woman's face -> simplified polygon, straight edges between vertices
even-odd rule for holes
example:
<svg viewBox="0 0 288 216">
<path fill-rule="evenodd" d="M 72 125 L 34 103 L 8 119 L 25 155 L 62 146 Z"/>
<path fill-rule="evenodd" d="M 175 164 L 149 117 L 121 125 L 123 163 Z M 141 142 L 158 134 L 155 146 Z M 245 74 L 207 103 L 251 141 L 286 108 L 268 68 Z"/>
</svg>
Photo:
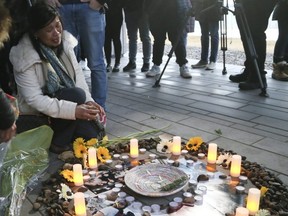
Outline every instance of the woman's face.
<svg viewBox="0 0 288 216">
<path fill-rule="evenodd" d="M 55 48 L 59 46 L 61 42 L 62 31 L 63 31 L 61 22 L 60 21 L 59 17 L 56 17 L 51 23 L 46 26 L 35 33 L 35 36 L 45 45 L 51 48 Z"/>
</svg>

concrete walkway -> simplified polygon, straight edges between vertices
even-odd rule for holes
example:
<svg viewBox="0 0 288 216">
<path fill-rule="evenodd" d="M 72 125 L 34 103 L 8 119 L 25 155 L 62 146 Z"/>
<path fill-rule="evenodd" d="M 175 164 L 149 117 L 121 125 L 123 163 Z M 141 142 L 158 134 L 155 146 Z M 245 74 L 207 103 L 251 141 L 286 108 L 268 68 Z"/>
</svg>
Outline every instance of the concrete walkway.
<svg viewBox="0 0 288 216">
<path fill-rule="evenodd" d="M 184 79 L 179 76 L 179 69 L 174 58 L 171 59 L 158 88 L 152 88 L 155 82 L 154 78 L 146 78 L 144 73 L 139 72 L 142 65 L 142 56 L 138 56 L 137 70 L 133 73 L 121 72 L 108 74 L 109 86 L 109 94 L 107 104 L 107 112 L 108 118 L 107 131 L 109 139 L 125 136 L 137 132 L 166 127 L 162 132 L 180 136 L 185 140 L 195 136 L 201 136 L 204 141 L 217 143 L 221 147 L 228 150 L 232 150 L 242 155 L 247 156 L 247 160 L 256 162 L 264 166 L 270 171 L 277 174 L 282 181 L 288 186 L 288 117 L 287 113 L 288 101 L 288 83 L 271 79 L 271 71 L 267 72 L 269 98 L 259 97 L 260 90 L 246 91 L 239 91 L 238 85 L 230 82 L 228 78 L 230 74 L 238 74 L 242 67 L 233 65 L 227 65 L 228 75 L 222 75 L 222 64 L 218 64 L 215 71 L 206 71 L 201 69 L 191 70 L 193 79 Z M 39 188 L 30 192 L 22 208 L 22 215 L 42 215 L 41 212 L 31 212 L 32 207 L 31 203 L 36 199 Z M 125 56 L 121 63 L 123 68 L 129 60 Z M 163 57 L 162 68 L 166 62 L 167 57 Z M 189 59 L 189 66 L 197 61 Z"/>
</svg>

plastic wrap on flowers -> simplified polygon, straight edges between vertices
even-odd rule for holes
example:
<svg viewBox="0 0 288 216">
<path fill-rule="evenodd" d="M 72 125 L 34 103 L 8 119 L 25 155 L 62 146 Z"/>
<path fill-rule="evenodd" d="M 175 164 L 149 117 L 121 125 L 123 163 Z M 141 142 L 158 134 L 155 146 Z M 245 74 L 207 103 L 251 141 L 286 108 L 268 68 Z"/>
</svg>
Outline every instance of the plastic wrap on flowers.
<svg viewBox="0 0 288 216">
<path fill-rule="evenodd" d="M 25 197 L 28 184 L 34 184 L 41 175 L 48 165 L 48 154 L 47 149 L 49 148 L 52 138 L 53 133 L 52 129 L 47 126 L 43 126 L 24 132 L 16 136 L 11 143 L 7 145 L 6 152 L 0 163 L 0 171 L 1 175 L 0 186 L 0 200 L 1 198 L 0 211 L 1 215 L 7 215 L 16 216 L 20 215 L 22 204 Z"/>
</svg>

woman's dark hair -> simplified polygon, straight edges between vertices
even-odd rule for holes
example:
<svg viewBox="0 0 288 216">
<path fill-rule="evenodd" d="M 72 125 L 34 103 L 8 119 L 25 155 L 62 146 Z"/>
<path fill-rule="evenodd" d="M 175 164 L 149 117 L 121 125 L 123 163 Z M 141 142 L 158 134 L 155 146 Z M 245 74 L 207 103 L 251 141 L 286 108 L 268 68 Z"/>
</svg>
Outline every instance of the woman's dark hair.
<svg viewBox="0 0 288 216">
<path fill-rule="evenodd" d="M 40 49 L 40 45 L 39 41 L 35 36 L 35 32 L 36 32 L 48 25 L 57 17 L 59 17 L 61 23 L 62 23 L 58 12 L 57 9 L 49 5 L 43 1 L 39 1 L 34 4 L 31 7 L 28 13 L 28 32 L 33 46 L 38 53 L 41 59 L 44 60 L 46 59 L 43 55 Z M 61 43 L 57 49 L 57 56 L 59 56 L 63 51 L 63 43 L 61 40 Z"/>
</svg>

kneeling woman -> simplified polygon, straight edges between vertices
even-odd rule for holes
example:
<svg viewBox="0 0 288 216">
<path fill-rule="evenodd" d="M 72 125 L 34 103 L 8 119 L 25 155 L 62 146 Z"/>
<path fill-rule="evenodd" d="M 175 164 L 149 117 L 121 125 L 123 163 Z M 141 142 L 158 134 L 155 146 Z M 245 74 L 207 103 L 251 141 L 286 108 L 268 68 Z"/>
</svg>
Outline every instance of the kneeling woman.
<svg viewBox="0 0 288 216">
<path fill-rule="evenodd" d="M 105 133 L 101 123 L 106 122 L 106 116 L 102 107 L 93 101 L 82 71 L 77 61 L 73 50 L 77 42 L 70 33 L 63 31 L 61 20 L 57 10 L 49 5 L 42 3 L 37 3 L 30 8 L 28 15 L 28 23 L 29 29 L 27 33 L 23 35 L 17 46 L 12 48 L 10 54 L 10 59 L 13 65 L 15 78 L 17 85 L 20 114 L 20 116 L 33 117 L 42 115 L 50 117 L 50 124 L 54 132 L 50 151 L 56 153 L 60 153 L 70 148 L 73 141 L 76 137 L 81 137 L 87 140 L 93 138 L 102 139 Z"/>
</svg>

